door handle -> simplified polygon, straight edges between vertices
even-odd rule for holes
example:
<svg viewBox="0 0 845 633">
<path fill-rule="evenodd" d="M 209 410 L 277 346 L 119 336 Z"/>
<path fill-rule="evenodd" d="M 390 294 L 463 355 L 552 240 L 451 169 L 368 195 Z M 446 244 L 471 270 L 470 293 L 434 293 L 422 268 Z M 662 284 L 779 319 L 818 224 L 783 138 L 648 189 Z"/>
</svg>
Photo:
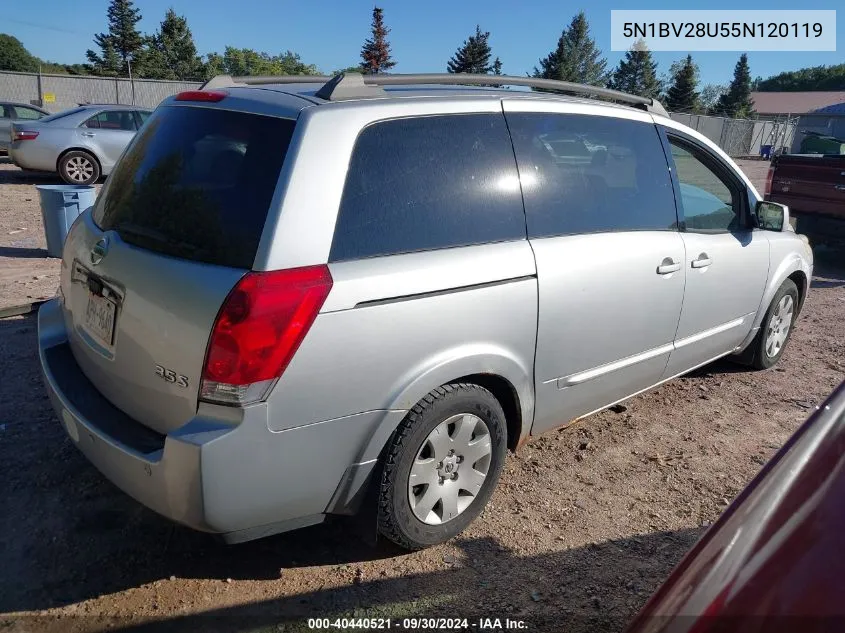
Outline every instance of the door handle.
<svg viewBox="0 0 845 633">
<path fill-rule="evenodd" d="M 95 135 L 94 133 L 88 132 L 83 132 L 82 131 L 81 136 L 88 137 L 94 137 Z"/>
<path fill-rule="evenodd" d="M 705 268 L 711 265 L 712 261 L 706 253 L 701 253 L 697 259 L 692 261 L 691 264 L 692 268 Z"/>
<path fill-rule="evenodd" d="M 657 267 L 657 274 L 664 275 L 672 273 L 680 270 L 682 265 L 678 262 L 675 262 L 669 257 L 663 259 L 662 263 Z"/>
</svg>

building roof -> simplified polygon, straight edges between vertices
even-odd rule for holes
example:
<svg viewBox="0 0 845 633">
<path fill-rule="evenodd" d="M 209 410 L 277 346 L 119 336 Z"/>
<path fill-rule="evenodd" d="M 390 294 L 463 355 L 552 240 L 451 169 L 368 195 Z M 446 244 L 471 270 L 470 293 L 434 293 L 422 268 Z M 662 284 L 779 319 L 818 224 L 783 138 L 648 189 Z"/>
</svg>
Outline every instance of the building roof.
<svg viewBox="0 0 845 633">
<path fill-rule="evenodd" d="M 759 114 L 800 114 L 812 112 L 832 105 L 845 103 L 845 91 L 809 91 L 807 92 L 752 92 L 751 96 L 754 102 L 754 109 Z"/>
</svg>

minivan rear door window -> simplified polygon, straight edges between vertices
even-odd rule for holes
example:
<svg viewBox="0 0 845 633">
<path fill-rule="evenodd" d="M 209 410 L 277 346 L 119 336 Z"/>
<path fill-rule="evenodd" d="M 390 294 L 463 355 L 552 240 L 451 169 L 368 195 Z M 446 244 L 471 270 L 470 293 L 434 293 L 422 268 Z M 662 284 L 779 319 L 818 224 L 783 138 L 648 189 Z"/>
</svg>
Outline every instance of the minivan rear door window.
<svg viewBox="0 0 845 633">
<path fill-rule="evenodd" d="M 574 114 L 532 113 L 513 112 L 506 115 L 518 163 L 524 195 L 529 238 L 573 234 L 649 230 L 678 230 L 678 225 L 673 190 L 668 166 L 658 131 L 653 124 L 620 118 Z"/>
<path fill-rule="evenodd" d="M 239 268 L 251 268 L 295 124 L 294 120 L 201 107 L 168 106 L 157 109 L 136 136 L 107 183 L 107 189 L 95 209 L 93 218 L 102 230 L 115 230 L 127 243 L 175 257 Z"/>
</svg>

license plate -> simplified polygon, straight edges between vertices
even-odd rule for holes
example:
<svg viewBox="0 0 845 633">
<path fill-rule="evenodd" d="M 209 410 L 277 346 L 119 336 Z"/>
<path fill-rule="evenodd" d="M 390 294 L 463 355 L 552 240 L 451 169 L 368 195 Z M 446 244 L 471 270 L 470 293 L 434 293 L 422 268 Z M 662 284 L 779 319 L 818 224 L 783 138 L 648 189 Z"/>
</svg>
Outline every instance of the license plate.
<svg viewBox="0 0 845 633">
<path fill-rule="evenodd" d="M 89 293 L 87 306 L 85 316 L 85 323 L 86 327 L 95 337 L 108 346 L 112 346 L 115 317 L 115 304 L 101 296 Z"/>
</svg>

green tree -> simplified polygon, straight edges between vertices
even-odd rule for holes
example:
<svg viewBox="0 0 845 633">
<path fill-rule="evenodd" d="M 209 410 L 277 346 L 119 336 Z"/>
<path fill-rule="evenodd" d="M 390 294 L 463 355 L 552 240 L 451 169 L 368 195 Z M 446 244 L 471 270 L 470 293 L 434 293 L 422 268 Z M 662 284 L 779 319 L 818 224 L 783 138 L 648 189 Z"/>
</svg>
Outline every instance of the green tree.
<svg viewBox="0 0 845 633">
<path fill-rule="evenodd" d="M 361 73 L 362 71 L 360 64 L 356 65 L 351 65 L 344 68 L 338 69 L 331 72 L 332 76 L 339 74 L 346 73 Z"/>
<path fill-rule="evenodd" d="M 705 84 L 700 91 L 700 98 L 701 110 L 705 113 L 711 114 L 714 113 L 716 106 L 723 94 L 727 93 L 727 86 L 720 84 Z"/>
<path fill-rule="evenodd" d="M 493 71 L 494 67 L 490 62 L 492 52 L 489 43 L 490 32 L 480 32 L 480 28 L 477 24 L 474 35 L 470 35 L 447 63 L 447 72 L 454 73 L 488 74 Z"/>
<path fill-rule="evenodd" d="M 274 58 L 274 63 L 279 65 L 280 74 L 289 75 L 319 75 L 320 73 L 316 65 L 310 64 L 305 64 L 301 59 L 300 55 L 289 50 Z"/>
<path fill-rule="evenodd" d="M 38 72 L 39 68 L 39 62 L 38 58 L 32 55 L 17 38 L 7 34 L 0 34 L 0 70 L 23 72 Z"/>
<path fill-rule="evenodd" d="M 258 75 L 270 75 L 271 58 L 268 54 L 245 48 L 241 49 L 227 46 L 223 54 L 224 72 L 235 76 Z"/>
<path fill-rule="evenodd" d="M 145 39 L 136 27 L 142 16 L 139 9 L 135 7 L 132 0 L 111 0 L 107 12 L 109 32 L 94 35 L 94 41 L 100 49 L 99 54 L 89 49 L 86 54 L 95 74 L 108 75 L 128 74 L 129 64 L 144 45 Z"/>
<path fill-rule="evenodd" d="M 761 91 L 840 91 L 845 90 L 845 63 L 828 66 L 819 66 L 783 72 L 760 81 L 754 89 Z"/>
<path fill-rule="evenodd" d="M 724 116 L 737 117 L 747 117 L 753 114 L 753 103 L 751 99 L 751 78 L 747 54 L 742 54 L 734 69 L 734 76 L 726 91 L 720 98 L 715 107 L 716 113 Z"/>
<path fill-rule="evenodd" d="M 215 52 L 207 54 L 204 69 L 206 80 L 220 74 L 225 74 L 225 65 L 223 56 L 218 53 Z"/>
<path fill-rule="evenodd" d="M 147 39 L 147 45 L 139 55 L 137 60 L 138 74 L 148 77 L 173 80 L 196 80 L 203 77 L 205 69 L 202 60 L 198 54 L 191 31 L 184 16 L 180 16 L 171 8 L 167 12 L 157 32 Z"/>
<path fill-rule="evenodd" d="M 643 42 L 639 42 L 627 52 L 610 78 L 609 87 L 624 92 L 646 97 L 657 98 L 660 92 L 660 82 L 657 77 L 657 65 L 651 53 Z"/>
<path fill-rule="evenodd" d="M 101 45 L 101 53 L 97 54 L 90 50 L 86 52 L 90 65 L 92 74 L 100 76 L 108 76 L 112 77 L 124 74 L 128 74 L 128 64 L 123 64 L 120 56 L 110 40 L 104 39 Z"/>
<path fill-rule="evenodd" d="M 669 111 L 677 112 L 694 113 L 700 112 L 701 108 L 700 98 L 697 89 L 699 78 L 699 68 L 693 61 L 692 56 L 688 55 L 683 61 L 673 64 L 671 83 L 666 93 L 664 104 Z"/>
<path fill-rule="evenodd" d="M 492 74 L 501 76 L 503 74 L 502 69 L 502 63 L 499 57 L 496 57 L 493 64 L 493 69 Z"/>
<path fill-rule="evenodd" d="M 589 26 L 583 10 L 573 18 L 569 26 L 562 33 L 558 41 L 557 47 L 544 58 L 539 61 L 540 68 L 534 67 L 533 77 L 567 81 L 577 83 L 601 86 L 605 85 L 607 80 L 606 61 L 589 33 Z"/>
<path fill-rule="evenodd" d="M 273 56 L 266 53 L 244 48 L 226 47 L 224 54 L 212 53 L 208 55 L 206 63 L 206 77 L 211 77 L 218 74 L 229 74 L 235 76 L 262 75 L 315 75 L 319 73 L 315 65 L 303 63 L 298 54 L 291 51 L 287 51 L 279 55 Z"/>
<path fill-rule="evenodd" d="M 372 37 L 366 40 L 361 51 L 361 67 L 363 72 L 374 74 L 388 70 L 395 66 L 396 62 L 391 57 L 390 45 L 386 38 L 390 31 L 384 24 L 383 9 L 374 6 L 371 29 Z"/>
<path fill-rule="evenodd" d="M 91 67 L 86 64 L 62 64 L 46 61 L 42 61 L 42 65 L 41 69 L 43 73 L 54 74 L 85 75 L 91 74 Z"/>
</svg>

